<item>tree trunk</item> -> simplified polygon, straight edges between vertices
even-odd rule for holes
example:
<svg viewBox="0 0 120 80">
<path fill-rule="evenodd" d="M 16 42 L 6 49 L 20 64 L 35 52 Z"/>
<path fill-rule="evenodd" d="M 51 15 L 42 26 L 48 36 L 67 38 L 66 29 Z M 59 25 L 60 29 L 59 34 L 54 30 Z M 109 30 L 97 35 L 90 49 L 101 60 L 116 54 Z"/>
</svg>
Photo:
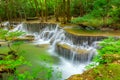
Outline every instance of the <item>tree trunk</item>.
<svg viewBox="0 0 120 80">
<path fill-rule="evenodd" d="M 82 17 L 84 14 L 84 8 L 82 4 L 82 3 L 81 1 L 79 7 L 80 5 L 80 16 Z"/>
<path fill-rule="evenodd" d="M 40 1 L 41 11 L 41 22 L 45 21 L 44 20 L 44 13 L 43 6 L 44 8 L 42 1 Z"/>
<path fill-rule="evenodd" d="M 63 0 L 63 22 L 65 25 L 66 21 L 66 0 Z"/>
<path fill-rule="evenodd" d="M 70 0 L 67 0 L 67 22 L 70 22 L 71 20 L 71 15 L 70 12 L 71 14 L 70 9 Z"/>
<path fill-rule="evenodd" d="M 38 18 L 39 14 L 38 9 L 38 4 L 37 0 L 34 0 L 35 5 L 36 9 L 36 15 Z"/>
<path fill-rule="evenodd" d="M 54 7 L 54 14 L 57 22 L 58 20 L 59 22 L 59 7 L 57 7 L 61 4 L 58 4 L 58 0 L 55 0 L 55 4 L 56 3 Z"/>
<path fill-rule="evenodd" d="M 45 0 L 45 21 L 47 22 L 48 11 L 47 0 Z"/>
</svg>

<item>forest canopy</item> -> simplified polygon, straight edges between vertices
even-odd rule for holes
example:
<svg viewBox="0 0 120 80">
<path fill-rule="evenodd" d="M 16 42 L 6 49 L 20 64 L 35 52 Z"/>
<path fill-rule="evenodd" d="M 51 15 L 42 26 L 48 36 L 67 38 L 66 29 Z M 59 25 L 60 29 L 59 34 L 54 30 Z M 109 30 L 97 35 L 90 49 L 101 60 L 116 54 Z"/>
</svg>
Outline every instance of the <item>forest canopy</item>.
<svg viewBox="0 0 120 80">
<path fill-rule="evenodd" d="M 55 21 L 61 21 L 61 17 L 64 23 L 70 22 L 78 24 L 81 22 L 86 22 L 90 23 L 92 22 L 94 24 L 93 22 L 97 22 L 102 26 L 106 26 L 111 24 L 118 23 L 120 20 L 120 1 L 118 0 L 0 0 L 0 19 L 3 20 L 9 20 L 9 21 L 13 19 L 19 18 L 26 19 L 29 17 L 41 17 L 42 20 L 40 21 L 46 21 L 50 18 L 52 18 L 49 16 L 55 16 L 53 17 L 57 20 Z M 102 20 L 102 22 L 99 21 Z M 95 19 L 97 18 L 98 20 Z M 72 18 L 72 22 L 71 20 Z M 87 25 L 89 25 L 88 23 Z"/>
</svg>

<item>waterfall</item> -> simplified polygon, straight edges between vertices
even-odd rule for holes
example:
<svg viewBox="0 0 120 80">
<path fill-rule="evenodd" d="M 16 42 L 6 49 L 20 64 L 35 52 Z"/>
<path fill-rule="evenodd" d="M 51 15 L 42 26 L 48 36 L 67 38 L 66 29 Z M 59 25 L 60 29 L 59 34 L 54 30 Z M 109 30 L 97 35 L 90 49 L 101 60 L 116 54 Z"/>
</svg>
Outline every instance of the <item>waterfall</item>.
<svg viewBox="0 0 120 80">
<path fill-rule="evenodd" d="M 62 28 L 58 27 L 60 26 L 55 24 L 39 23 L 33 24 L 27 23 L 23 23 L 18 25 L 16 25 L 18 26 L 11 31 L 22 31 L 28 33 L 26 34 L 34 35 L 35 37 L 34 45 L 35 44 L 50 44 L 50 46 L 49 50 L 51 53 L 51 55 L 58 56 L 56 57 L 60 58 L 61 62 L 59 65 L 52 65 L 55 67 L 59 67 L 62 72 L 62 74 L 64 77 L 64 79 L 69 77 L 69 76 L 73 74 L 82 73 L 84 70 L 85 66 L 89 64 L 91 61 L 93 57 L 93 56 L 97 54 L 96 48 L 98 47 L 97 44 L 98 44 L 97 41 L 99 41 L 107 37 L 99 36 L 78 36 L 71 34 L 67 32 Z M 57 80 L 56 78 L 55 80 Z"/>
<path fill-rule="evenodd" d="M 64 29 L 60 28 L 59 25 L 54 24 L 50 24 L 42 23 L 44 24 L 39 23 L 35 24 L 22 24 L 24 23 L 17 25 L 17 27 L 10 31 L 17 31 L 17 30 L 26 32 L 27 34 L 31 34 L 35 36 L 35 40 L 37 43 L 38 44 L 47 43 L 51 44 L 52 50 L 53 51 L 57 52 L 58 54 L 67 59 L 72 61 L 73 62 L 79 63 L 90 62 L 95 54 L 96 54 L 96 47 L 92 45 L 94 44 L 95 45 L 94 41 L 98 41 L 105 38 L 106 37 L 98 36 L 78 36 L 71 34 L 67 33 Z"/>
</svg>

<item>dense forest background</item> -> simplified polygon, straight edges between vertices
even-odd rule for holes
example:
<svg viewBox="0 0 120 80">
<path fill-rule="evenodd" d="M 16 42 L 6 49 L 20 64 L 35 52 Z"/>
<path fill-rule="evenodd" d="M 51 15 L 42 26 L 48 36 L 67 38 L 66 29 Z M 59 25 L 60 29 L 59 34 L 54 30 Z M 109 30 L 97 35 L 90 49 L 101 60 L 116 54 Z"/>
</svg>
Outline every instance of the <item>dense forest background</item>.
<svg viewBox="0 0 120 80">
<path fill-rule="evenodd" d="M 70 22 L 78 24 L 83 23 L 86 25 L 89 25 L 97 27 L 98 26 L 116 26 L 116 28 L 119 28 L 119 24 L 115 24 L 118 23 L 119 23 L 120 19 L 120 1 L 118 0 L 0 0 L 0 19 L 1 21 L 6 20 L 10 21 L 11 20 L 15 20 L 19 18 L 20 19 L 26 19 L 32 17 L 37 17 L 41 18 L 41 22 L 48 21 L 52 16 L 54 17 L 56 21 L 60 21 L 64 23 Z"/>
</svg>

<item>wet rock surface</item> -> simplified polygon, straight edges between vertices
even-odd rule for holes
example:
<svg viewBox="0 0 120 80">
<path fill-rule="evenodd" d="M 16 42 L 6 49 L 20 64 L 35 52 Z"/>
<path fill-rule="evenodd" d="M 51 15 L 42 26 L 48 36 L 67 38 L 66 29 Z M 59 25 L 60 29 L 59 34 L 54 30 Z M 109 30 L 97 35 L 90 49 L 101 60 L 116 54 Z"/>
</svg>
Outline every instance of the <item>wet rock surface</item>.
<svg viewBox="0 0 120 80">
<path fill-rule="evenodd" d="M 25 23 L 23 28 L 24 30 L 29 32 L 30 33 L 34 33 L 35 32 L 39 33 L 40 32 L 46 27 L 52 28 L 51 29 L 56 27 L 56 24 L 48 23 Z"/>
<path fill-rule="evenodd" d="M 95 41 L 100 41 L 106 38 L 107 38 L 109 37 L 101 36 L 79 36 L 72 34 L 66 32 L 65 34 L 67 38 L 73 41 L 73 43 L 77 45 L 77 44 L 81 44 L 81 45 L 85 42 L 89 45 L 93 45 L 91 44 Z"/>
<path fill-rule="evenodd" d="M 76 49 L 75 47 L 68 46 L 70 45 L 62 44 L 57 44 L 55 50 L 58 54 L 70 60 L 73 59 L 74 62 L 78 62 L 82 63 L 86 62 L 91 61 L 92 58 L 95 54 L 96 53 L 91 53 L 93 54 L 89 53 L 92 52 L 90 50 L 82 49 L 78 48 L 80 49 Z M 90 57 L 88 56 L 92 55 L 92 57 Z"/>
</svg>

